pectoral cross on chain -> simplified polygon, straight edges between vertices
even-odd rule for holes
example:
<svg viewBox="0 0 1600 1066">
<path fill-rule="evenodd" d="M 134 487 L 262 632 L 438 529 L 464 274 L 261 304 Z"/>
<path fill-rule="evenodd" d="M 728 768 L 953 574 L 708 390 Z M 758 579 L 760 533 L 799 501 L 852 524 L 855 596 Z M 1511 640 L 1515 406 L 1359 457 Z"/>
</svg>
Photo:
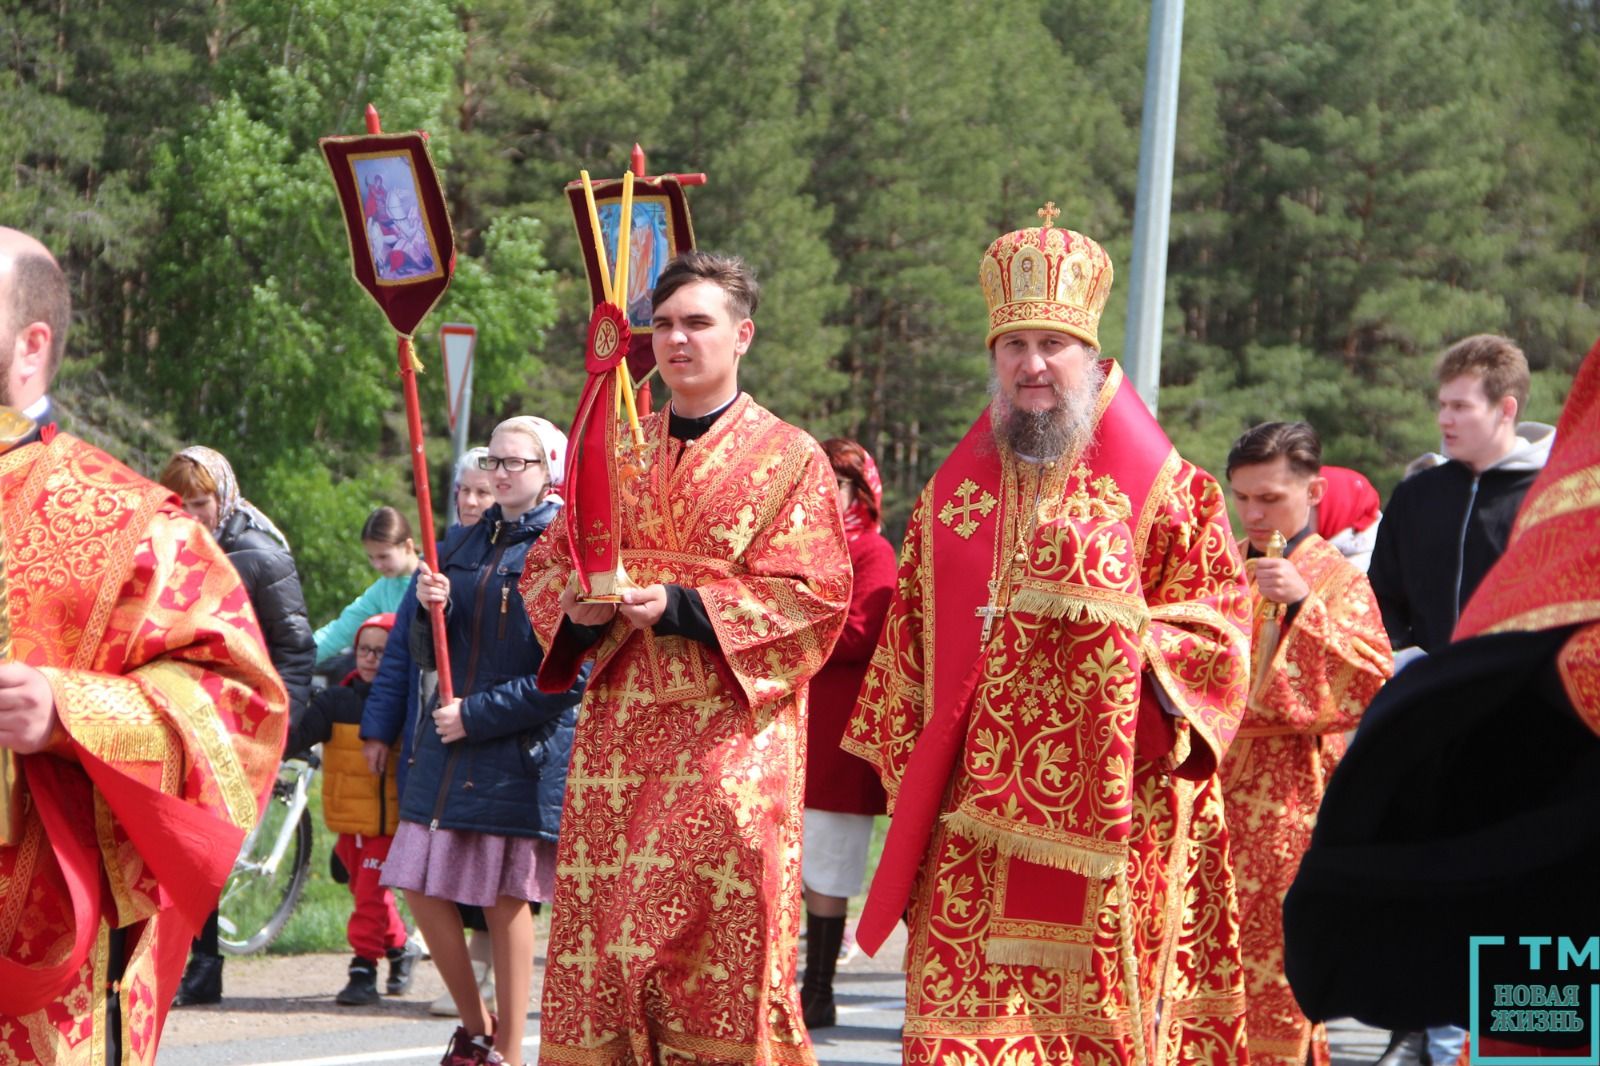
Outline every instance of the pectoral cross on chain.
<svg viewBox="0 0 1600 1066">
<path fill-rule="evenodd" d="M 989 640 L 995 620 L 1006 613 L 1007 608 L 997 604 L 998 594 L 998 580 L 988 581 L 989 601 L 986 605 L 975 608 L 975 616 L 984 619 L 980 639 L 980 647 L 986 646 Z"/>
</svg>

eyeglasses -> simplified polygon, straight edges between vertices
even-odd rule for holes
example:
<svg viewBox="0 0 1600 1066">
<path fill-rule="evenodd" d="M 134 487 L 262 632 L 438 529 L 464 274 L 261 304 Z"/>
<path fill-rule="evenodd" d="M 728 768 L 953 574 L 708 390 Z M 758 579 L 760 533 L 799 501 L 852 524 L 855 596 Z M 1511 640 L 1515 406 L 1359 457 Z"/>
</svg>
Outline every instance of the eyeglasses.
<svg viewBox="0 0 1600 1066">
<path fill-rule="evenodd" d="M 358 659 L 364 657 L 371 658 L 381 658 L 385 650 L 385 646 L 361 646 L 357 645 L 354 650 L 355 655 Z"/>
<path fill-rule="evenodd" d="M 545 466 L 546 460 L 542 458 L 500 457 L 489 455 L 478 459 L 478 468 L 485 471 L 493 471 L 502 467 L 509 473 L 520 473 L 531 465 Z"/>
</svg>

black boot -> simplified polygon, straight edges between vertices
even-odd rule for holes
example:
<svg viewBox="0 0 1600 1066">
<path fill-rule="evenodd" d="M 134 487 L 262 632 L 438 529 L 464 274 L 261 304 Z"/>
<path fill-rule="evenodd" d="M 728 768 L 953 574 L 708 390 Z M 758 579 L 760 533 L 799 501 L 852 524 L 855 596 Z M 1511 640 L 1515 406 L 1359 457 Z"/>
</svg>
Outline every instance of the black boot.
<svg viewBox="0 0 1600 1066">
<path fill-rule="evenodd" d="M 218 1004 L 222 998 L 223 956 L 196 952 L 191 955 L 181 979 L 179 989 L 173 1003 L 175 1007 Z"/>
<path fill-rule="evenodd" d="M 386 994 L 393 996 L 401 995 L 408 991 L 413 981 L 415 964 L 421 956 L 421 951 L 414 939 L 408 939 L 407 943 L 401 947 L 388 949 L 386 956 L 389 962 L 386 984 Z"/>
<path fill-rule="evenodd" d="M 378 1003 L 380 998 L 377 986 L 377 960 L 354 956 L 348 970 L 348 983 L 335 997 L 337 1004 L 345 1006 L 364 1006 Z"/>
<path fill-rule="evenodd" d="M 837 1024 L 837 1013 L 833 993 L 833 981 L 838 957 L 843 941 L 846 921 L 845 917 L 822 917 L 807 911 L 807 960 L 801 991 L 803 1019 L 808 1029 L 826 1028 Z"/>
<path fill-rule="evenodd" d="M 1431 1066 L 1431 1058 L 1427 1046 L 1427 1033 L 1421 1032 L 1396 1031 L 1392 1033 L 1390 1042 L 1384 1053 L 1373 1066 Z"/>
</svg>

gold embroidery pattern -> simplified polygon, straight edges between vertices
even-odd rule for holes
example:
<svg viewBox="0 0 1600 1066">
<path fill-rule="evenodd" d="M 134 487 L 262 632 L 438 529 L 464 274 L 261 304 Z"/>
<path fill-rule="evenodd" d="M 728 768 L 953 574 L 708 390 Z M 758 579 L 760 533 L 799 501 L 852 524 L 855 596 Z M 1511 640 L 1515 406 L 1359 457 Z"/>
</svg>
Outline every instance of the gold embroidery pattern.
<svg viewBox="0 0 1600 1066">
<path fill-rule="evenodd" d="M 955 489 L 955 496 L 961 501 L 957 503 L 955 498 L 946 501 L 939 514 L 939 520 L 963 539 L 968 539 L 980 526 L 980 519 L 986 519 L 998 504 L 997 499 L 986 491 L 979 492 L 979 486 L 967 478 Z M 979 518 L 973 518 L 975 512 Z"/>
<path fill-rule="evenodd" d="M 544 1060 L 579 1063 L 670 1061 L 688 1052 L 716 1061 L 813 1063 L 802 1036 L 792 948 L 798 934 L 804 690 L 837 636 L 849 598 L 849 563 L 826 457 L 815 443 L 742 396 L 703 438 L 670 450 L 658 414 L 645 420 L 646 441 L 656 449 L 640 506 L 624 513 L 616 531 L 625 568 L 636 583 L 671 582 L 697 588 L 721 649 L 614 624 L 600 644 L 575 736 L 563 818 L 545 997 Z M 522 590 L 535 625 L 548 636 L 559 623 L 559 595 L 568 565 L 554 549 L 531 555 Z M 560 540 L 554 524 L 540 542 Z"/>
<path fill-rule="evenodd" d="M 1590 508 L 1600 507 L 1600 467 L 1591 466 L 1574 471 L 1544 488 L 1517 517 L 1512 536 L 1515 541 L 1539 525 L 1552 519 Z"/>
<path fill-rule="evenodd" d="M 1578 715 L 1596 734 L 1600 734 L 1600 624 L 1593 623 L 1576 632 L 1566 643 L 1557 657 L 1557 666 L 1564 688 Z"/>
<path fill-rule="evenodd" d="M 1317 1032 L 1294 998 L 1283 972 L 1282 905 L 1309 840 L 1326 779 L 1337 762 L 1338 750 L 1326 742 L 1354 726 L 1391 671 L 1391 656 L 1375 598 L 1367 579 L 1333 547 L 1313 533 L 1297 546 L 1290 559 L 1312 588 L 1283 637 L 1238 734 L 1221 767 L 1222 790 L 1238 887 L 1251 1061 L 1276 1066 L 1302 1066 Z M 1251 600 L 1256 607 L 1265 605 L 1251 578 Z"/>
</svg>

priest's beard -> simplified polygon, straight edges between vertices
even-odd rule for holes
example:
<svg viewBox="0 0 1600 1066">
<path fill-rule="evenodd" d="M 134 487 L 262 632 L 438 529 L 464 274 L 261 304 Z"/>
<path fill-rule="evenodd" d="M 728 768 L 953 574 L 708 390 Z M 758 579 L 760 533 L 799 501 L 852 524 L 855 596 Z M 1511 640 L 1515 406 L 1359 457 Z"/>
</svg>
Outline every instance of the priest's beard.
<svg viewBox="0 0 1600 1066">
<path fill-rule="evenodd" d="M 1015 408 L 1001 387 L 992 364 L 990 374 L 991 420 L 994 437 L 999 445 L 1027 458 L 1048 461 L 1079 452 L 1088 442 L 1094 430 L 1094 414 L 1105 379 L 1105 371 L 1098 359 L 1090 359 L 1076 388 L 1069 390 L 1056 387 L 1054 391 L 1056 403 L 1050 408 L 1040 411 L 1026 411 Z"/>
</svg>

